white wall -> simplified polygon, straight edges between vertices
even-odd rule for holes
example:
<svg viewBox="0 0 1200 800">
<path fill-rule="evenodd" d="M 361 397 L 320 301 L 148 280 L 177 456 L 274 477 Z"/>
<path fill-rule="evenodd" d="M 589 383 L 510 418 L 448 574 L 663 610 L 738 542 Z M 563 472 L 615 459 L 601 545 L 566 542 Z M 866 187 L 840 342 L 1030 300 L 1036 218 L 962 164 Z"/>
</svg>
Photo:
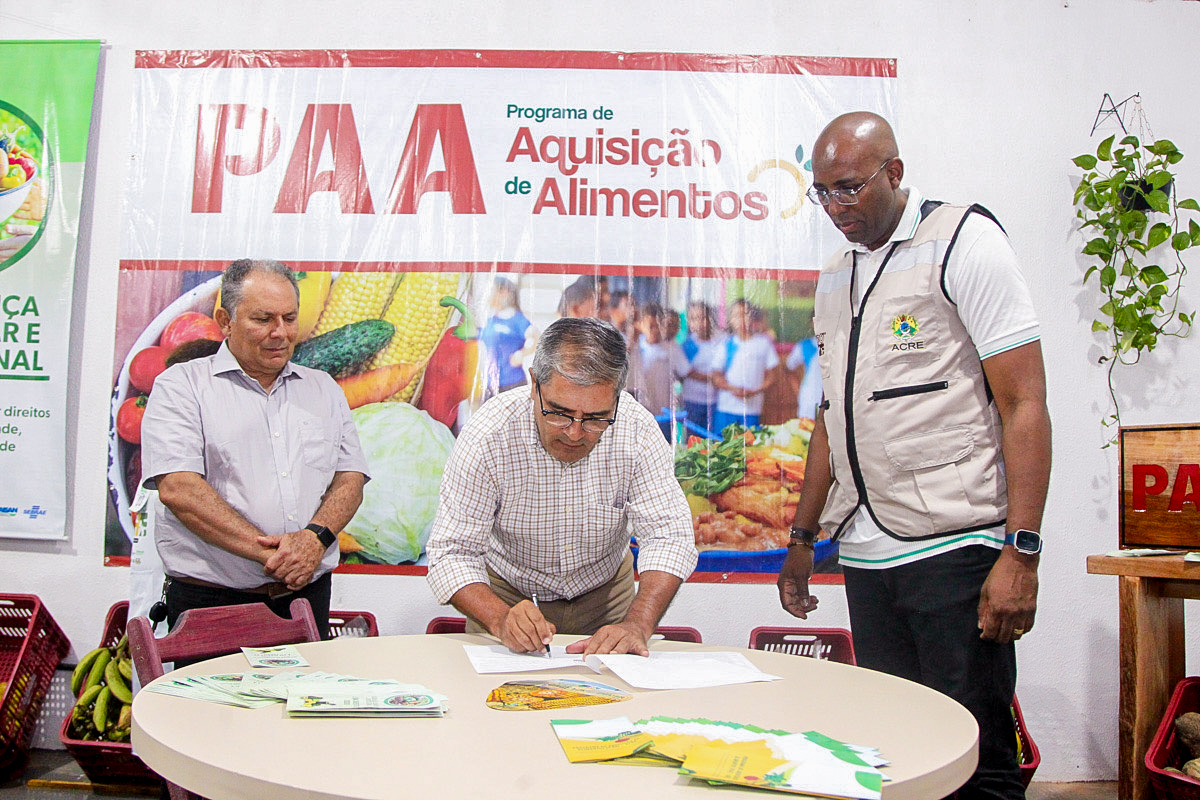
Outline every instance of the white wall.
<svg viewBox="0 0 1200 800">
<path fill-rule="evenodd" d="M 1077 173 L 1069 158 L 1094 148 L 1100 137 L 1088 137 L 1103 92 L 1119 100 L 1140 91 L 1155 134 L 1174 140 L 1189 157 L 1180 167 L 1179 191 L 1200 196 L 1200 93 L 1193 62 L 1200 3 L 1177 0 L 907 0 L 685 2 L 498 0 L 489 3 L 279 0 L 245 3 L 217 0 L 196 4 L 131 0 L 10 4 L 0 12 L 0 30 L 10 39 L 97 38 L 104 40 L 74 306 L 71 371 L 68 539 L 59 545 L 0 541 L 0 589 L 38 593 L 81 652 L 98 641 L 104 610 L 125 592 L 126 571 L 101 567 L 106 420 L 116 300 L 117 224 L 128 138 L 132 57 L 134 49 L 209 48 L 450 48 L 628 50 L 896 57 L 899 65 L 901 150 L 911 180 L 934 198 L 984 203 L 1004 222 L 1023 260 L 1042 320 L 1055 448 L 1037 629 L 1019 644 L 1019 694 L 1029 727 L 1042 752 L 1041 780 L 1113 779 L 1116 771 L 1117 624 L 1116 579 L 1085 574 L 1084 555 L 1116 547 L 1116 453 L 1105 449 L 1099 419 L 1109 412 L 1097 341 L 1090 331 L 1095 292 L 1084 288 L 1071 200 Z M 686 584 L 665 622 L 696 625 L 710 643 L 744 644 L 751 626 L 791 622 L 778 606 L 774 586 L 719 586 Z M 1127 423 L 1194 421 L 1198 416 L 1189 398 L 1200 389 L 1196 341 L 1172 342 L 1119 385 Z M 338 576 L 334 606 L 373 610 L 386 633 L 416 632 L 437 612 L 422 578 Z M 824 588 L 814 624 L 844 626 L 847 620 L 841 588 Z M 1192 286 L 1184 294 L 1190 309 L 1200 305 L 1200 293 Z"/>
</svg>

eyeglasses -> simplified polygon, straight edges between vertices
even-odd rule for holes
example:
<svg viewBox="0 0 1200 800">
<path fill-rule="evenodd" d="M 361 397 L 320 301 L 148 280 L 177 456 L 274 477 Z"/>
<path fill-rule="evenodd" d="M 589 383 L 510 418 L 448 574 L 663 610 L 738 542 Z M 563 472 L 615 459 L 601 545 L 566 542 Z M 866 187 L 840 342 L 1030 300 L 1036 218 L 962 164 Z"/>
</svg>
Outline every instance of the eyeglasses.
<svg viewBox="0 0 1200 800">
<path fill-rule="evenodd" d="M 558 411 L 550 411 L 545 409 L 540 389 L 540 384 L 535 383 L 535 387 L 538 394 L 540 410 L 546 424 L 553 428 L 562 429 L 569 428 L 574 422 L 579 422 L 584 432 L 590 434 L 600 434 L 607 430 L 609 426 L 615 423 L 615 407 L 614 411 L 614 417 L 610 418 L 593 417 L 577 418 Z M 619 393 L 616 401 L 619 405 Z"/>
<path fill-rule="evenodd" d="M 844 187 L 830 190 L 814 186 L 809 189 L 806 194 L 813 202 L 828 207 L 833 201 L 841 205 L 854 205 L 858 203 L 857 196 L 893 159 L 889 158 L 866 180 L 856 187 Z"/>
</svg>

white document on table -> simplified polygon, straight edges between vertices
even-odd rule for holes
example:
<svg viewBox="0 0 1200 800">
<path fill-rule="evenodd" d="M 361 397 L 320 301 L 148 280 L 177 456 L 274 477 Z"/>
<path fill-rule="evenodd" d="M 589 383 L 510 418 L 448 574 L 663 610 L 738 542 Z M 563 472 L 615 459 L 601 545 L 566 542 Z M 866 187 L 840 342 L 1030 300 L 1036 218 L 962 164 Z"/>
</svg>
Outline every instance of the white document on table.
<svg viewBox="0 0 1200 800">
<path fill-rule="evenodd" d="M 600 672 L 599 664 L 605 666 L 631 686 L 646 689 L 687 689 L 776 680 L 781 677 L 762 672 L 740 653 L 724 651 L 686 652 L 652 652 L 648 657 L 612 654 L 588 656 L 587 662 L 596 672 Z"/>
<path fill-rule="evenodd" d="M 697 688 L 763 681 L 779 680 L 779 676 L 763 673 L 740 653 L 720 651 L 692 652 L 651 652 L 649 657 L 611 654 L 589 656 L 586 662 L 577 654 L 568 654 L 563 646 L 551 646 L 551 658 L 542 655 L 514 653 L 503 645 L 464 645 L 464 650 L 478 674 L 517 672 L 586 667 L 599 674 L 606 667 L 631 686 L 647 689 Z"/>
<path fill-rule="evenodd" d="M 542 653 L 514 653 L 503 645 L 464 645 L 464 649 L 472 665 L 478 674 L 520 672 L 546 670 L 568 667 L 577 668 L 586 666 L 580 654 L 567 654 L 565 646 L 550 645 L 551 657 L 547 658 Z"/>
</svg>

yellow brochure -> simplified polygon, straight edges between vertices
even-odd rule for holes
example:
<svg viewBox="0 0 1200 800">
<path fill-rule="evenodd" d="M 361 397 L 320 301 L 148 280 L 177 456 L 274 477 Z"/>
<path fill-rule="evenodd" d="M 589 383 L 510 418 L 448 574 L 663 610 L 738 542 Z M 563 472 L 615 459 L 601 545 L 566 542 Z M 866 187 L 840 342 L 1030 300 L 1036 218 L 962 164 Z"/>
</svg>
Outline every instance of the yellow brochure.
<svg viewBox="0 0 1200 800">
<path fill-rule="evenodd" d="M 604 720 L 551 720 L 552 727 L 569 761 L 575 763 L 606 761 L 631 756 L 646 748 L 652 742 L 649 736 L 637 730 L 627 717 Z"/>
</svg>

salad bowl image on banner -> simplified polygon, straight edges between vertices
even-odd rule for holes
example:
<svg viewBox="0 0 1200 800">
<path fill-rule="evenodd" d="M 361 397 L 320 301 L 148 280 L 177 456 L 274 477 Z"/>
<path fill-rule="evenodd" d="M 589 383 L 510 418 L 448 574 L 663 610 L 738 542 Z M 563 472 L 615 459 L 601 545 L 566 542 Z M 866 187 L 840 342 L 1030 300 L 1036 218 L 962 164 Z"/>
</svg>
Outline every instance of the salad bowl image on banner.
<svg viewBox="0 0 1200 800">
<path fill-rule="evenodd" d="M 32 119 L 17 107 L 0 100 L 0 271 L 9 267 L 30 251 L 40 236 L 49 198 L 49 187 L 43 175 L 44 143 L 42 130 Z"/>
</svg>

